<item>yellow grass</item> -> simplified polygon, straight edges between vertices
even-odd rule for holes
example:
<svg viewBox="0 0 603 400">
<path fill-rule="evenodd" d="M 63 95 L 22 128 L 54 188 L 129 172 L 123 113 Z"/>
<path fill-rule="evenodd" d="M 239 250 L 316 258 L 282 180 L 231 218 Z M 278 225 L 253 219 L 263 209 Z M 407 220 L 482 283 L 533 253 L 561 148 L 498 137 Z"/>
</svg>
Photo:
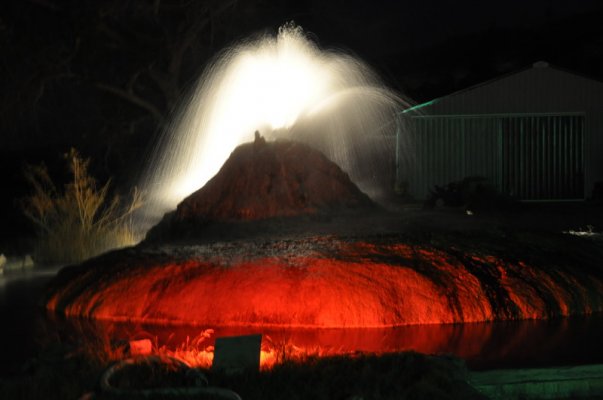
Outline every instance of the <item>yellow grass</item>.
<svg viewBox="0 0 603 400">
<path fill-rule="evenodd" d="M 34 166 L 28 165 L 25 171 L 25 176 L 32 188 L 32 194 L 23 200 L 22 205 L 23 212 L 37 227 L 37 236 L 35 254 L 37 262 L 56 262 L 65 263 L 81 261 L 111 249 L 135 244 L 136 240 L 131 221 L 132 213 L 142 205 L 142 196 L 135 188 L 129 199 L 124 201 L 120 196 L 109 194 L 110 181 L 99 186 L 95 178 L 90 175 L 88 168 L 91 160 L 82 158 L 74 148 L 66 156 L 72 180 L 59 190 L 48 174 L 47 168 L 43 165 Z"/>
</svg>

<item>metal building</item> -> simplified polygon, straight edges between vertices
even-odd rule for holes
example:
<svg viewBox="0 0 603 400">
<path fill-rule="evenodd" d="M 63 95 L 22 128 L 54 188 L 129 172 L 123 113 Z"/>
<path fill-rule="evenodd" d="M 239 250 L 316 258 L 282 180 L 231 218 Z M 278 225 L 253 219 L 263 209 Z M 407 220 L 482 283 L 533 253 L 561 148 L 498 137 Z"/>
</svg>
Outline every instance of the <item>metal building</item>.
<svg viewBox="0 0 603 400">
<path fill-rule="evenodd" d="M 442 185 L 471 176 L 483 176 L 500 191 L 524 200 L 569 200 L 584 199 L 589 196 L 595 182 L 603 180 L 603 83 L 538 62 L 530 68 L 416 106 L 399 114 L 406 128 L 400 132 L 397 165 L 397 183 L 407 188 L 409 194 L 418 199 L 424 199 L 435 185 Z"/>
</svg>

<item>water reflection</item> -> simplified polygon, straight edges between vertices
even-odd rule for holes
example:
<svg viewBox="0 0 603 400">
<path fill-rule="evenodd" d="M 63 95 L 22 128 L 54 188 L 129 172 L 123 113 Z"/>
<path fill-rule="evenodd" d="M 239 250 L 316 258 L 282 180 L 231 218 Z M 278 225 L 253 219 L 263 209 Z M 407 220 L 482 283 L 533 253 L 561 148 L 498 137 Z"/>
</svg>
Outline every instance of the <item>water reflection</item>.
<svg viewBox="0 0 603 400">
<path fill-rule="evenodd" d="M 2 346 L 0 353 L 0 375 L 12 372 L 19 372 L 25 360 L 36 355 L 39 348 L 40 333 L 47 330 L 48 322 L 38 303 L 42 292 L 46 284 L 56 273 L 59 267 L 55 266 L 52 267 L 39 267 L 29 270 L 5 272 L 5 274 L 0 276 L 0 336 L 0 342 Z"/>
<path fill-rule="evenodd" d="M 603 348 L 600 344 L 600 333 L 603 329 L 603 314 L 566 318 L 547 321 L 528 321 L 411 326 L 386 329 L 304 329 L 214 328 L 214 332 L 202 345 L 210 347 L 216 337 L 252 333 L 263 333 L 265 343 L 275 347 L 293 347 L 313 353 L 330 354 L 350 353 L 355 351 L 380 353 L 410 350 L 433 354 L 452 354 L 466 359 L 468 366 L 473 369 L 532 367 L 597 363 L 603 363 Z M 60 343 L 64 346 L 95 346 L 101 349 L 108 344 L 124 343 L 134 339 L 150 338 L 155 346 L 175 349 L 210 327 L 170 326 L 118 323 L 73 319 L 64 319 L 47 315 L 37 303 L 45 285 L 55 270 L 43 270 L 22 275 L 0 277 L 0 316 L 2 320 L 0 339 L 5 345 L 0 352 L 0 375 L 21 370 L 22 366 L 29 358 L 37 356 L 43 348 Z"/>
<path fill-rule="evenodd" d="M 53 324 L 64 340 L 87 341 L 97 346 L 101 343 L 125 343 L 130 340 L 150 339 L 156 348 L 178 349 L 210 328 L 214 331 L 210 337 L 203 341 L 202 348 L 211 349 L 216 337 L 260 333 L 264 335 L 263 349 L 296 349 L 297 354 L 335 355 L 361 352 L 370 353 L 385 353 L 411 350 L 431 354 L 446 354 L 464 358 L 471 369 L 535 367 L 603 362 L 603 354 L 598 335 L 603 327 L 603 314 L 587 317 L 576 317 L 545 321 L 527 321 L 410 326 L 384 329 L 286 329 L 198 327 L 184 326 L 164 326 L 69 319 L 59 321 L 55 319 Z"/>
</svg>

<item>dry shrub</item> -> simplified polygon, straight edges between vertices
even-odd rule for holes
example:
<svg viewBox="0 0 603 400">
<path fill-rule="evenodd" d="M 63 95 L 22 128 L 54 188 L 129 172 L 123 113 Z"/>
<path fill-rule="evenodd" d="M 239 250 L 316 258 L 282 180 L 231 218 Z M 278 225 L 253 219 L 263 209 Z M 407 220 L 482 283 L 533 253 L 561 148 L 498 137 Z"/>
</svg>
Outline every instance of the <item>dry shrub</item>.
<svg viewBox="0 0 603 400">
<path fill-rule="evenodd" d="M 34 166 L 27 165 L 25 175 L 33 190 L 32 194 L 23 200 L 22 208 L 26 216 L 37 226 L 37 236 L 35 254 L 37 262 L 60 263 L 79 262 L 108 250 L 135 244 L 137 239 L 133 229 L 131 216 L 142 204 L 142 195 L 134 188 L 129 199 L 124 200 L 118 195 L 109 195 L 110 180 L 99 187 L 95 178 L 90 175 L 88 168 L 91 160 L 82 158 L 75 148 L 65 155 L 71 175 L 72 180 L 64 186 L 63 191 L 59 190 L 50 177 L 47 168 L 43 165 Z"/>
</svg>

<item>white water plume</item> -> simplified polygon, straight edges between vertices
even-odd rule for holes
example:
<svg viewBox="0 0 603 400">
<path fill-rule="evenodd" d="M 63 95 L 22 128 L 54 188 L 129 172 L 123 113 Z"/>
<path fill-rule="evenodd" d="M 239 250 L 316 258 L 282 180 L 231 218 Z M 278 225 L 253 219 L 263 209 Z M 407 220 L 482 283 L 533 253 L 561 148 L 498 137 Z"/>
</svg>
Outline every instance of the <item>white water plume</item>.
<svg viewBox="0 0 603 400">
<path fill-rule="evenodd" d="M 256 130 L 269 139 L 285 138 L 304 142 L 320 150 L 345 170 L 360 188 L 369 194 L 375 194 L 388 175 L 385 170 L 393 170 L 395 131 L 394 113 L 401 107 L 401 99 L 382 85 L 375 73 L 360 60 L 342 52 L 321 49 L 307 38 L 300 27 L 288 24 L 280 28 L 277 37 L 268 35 L 242 43 L 226 50 L 207 67 L 182 113 L 159 143 L 144 182 L 149 199 L 148 216 L 155 220 L 165 212 L 171 210 L 188 195 L 200 188 L 215 175 L 237 145 L 251 141 Z"/>
</svg>

